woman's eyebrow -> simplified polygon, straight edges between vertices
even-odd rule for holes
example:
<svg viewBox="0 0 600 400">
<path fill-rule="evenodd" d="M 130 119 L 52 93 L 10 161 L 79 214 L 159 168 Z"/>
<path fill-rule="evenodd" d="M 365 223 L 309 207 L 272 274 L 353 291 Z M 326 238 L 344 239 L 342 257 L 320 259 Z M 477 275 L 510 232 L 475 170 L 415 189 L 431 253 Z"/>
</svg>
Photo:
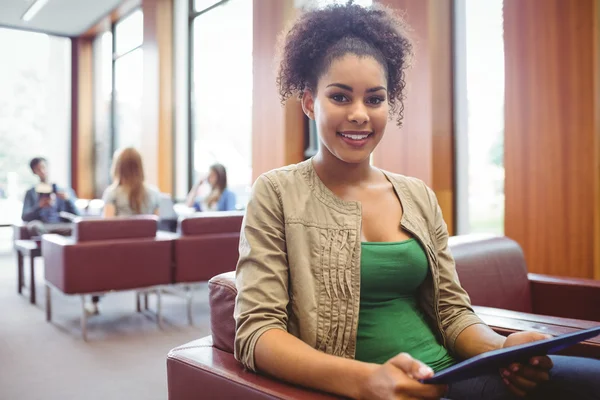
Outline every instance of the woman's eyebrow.
<svg viewBox="0 0 600 400">
<path fill-rule="evenodd" d="M 333 83 L 326 86 L 327 88 L 330 87 L 337 87 L 350 92 L 353 92 L 353 88 L 350 86 L 344 84 L 338 83 Z M 376 87 L 370 88 L 365 91 L 368 93 L 376 92 L 382 90 L 387 90 L 386 87 L 382 86 L 378 86 Z"/>
<path fill-rule="evenodd" d="M 379 86 L 375 87 L 367 89 L 367 93 L 377 92 L 378 91 L 383 90 L 387 91 L 386 87 L 382 86 Z"/>
<path fill-rule="evenodd" d="M 344 90 L 346 90 L 350 92 L 353 92 L 353 88 L 347 85 L 339 83 L 334 83 L 327 85 L 326 88 L 331 87 L 338 87 Z"/>
</svg>

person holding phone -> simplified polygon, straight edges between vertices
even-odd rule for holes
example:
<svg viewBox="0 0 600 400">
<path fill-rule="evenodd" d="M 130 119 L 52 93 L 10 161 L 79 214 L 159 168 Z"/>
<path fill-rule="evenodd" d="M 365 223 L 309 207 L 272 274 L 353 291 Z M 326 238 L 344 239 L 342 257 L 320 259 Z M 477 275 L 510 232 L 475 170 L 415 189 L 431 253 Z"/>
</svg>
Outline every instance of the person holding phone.
<svg viewBox="0 0 600 400">
<path fill-rule="evenodd" d="M 312 159 L 265 173 L 256 179 L 243 221 L 236 272 L 237 293 L 234 315 L 236 326 L 234 355 L 247 369 L 270 375 L 284 381 L 354 399 L 513 399 L 519 397 L 597 399 L 600 392 L 600 360 L 555 356 L 535 356 L 523 363 L 507 364 L 497 371 L 445 386 L 420 382 L 458 362 L 491 351 L 548 338 L 537 332 L 518 332 L 505 337 L 494 332 L 474 313 L 468 296 L 457 278 L 454 261 L 448 246 L 448 230 L 434 192 L 418 179 L 384 171 L 371 165 L 370 156 L 383 138 L 389 118 L 401 124 L 407 77 L 405 72 L 413 54 L 406 24 L 392 11 L 379 5 L 364 8 L 351 2 L 310 10 L 301 15 L 283 38 L 277 83 L 282 100 L 299 97 L 305 114 L 316 123 L 320 144 L 318 153 Z"/>
<path fill-rule="evenodd" d="M 227 173 L 225 167 L 221 164 L 216 164 L 211 165 L 207 176 L 200 179 L 192 188 L 188 194 L 186 201 L 186 205 L 193 208 L 197 211 L 231 211 L 236 209 L 236 196 L 227 186 Z M 208 183 L 210 189 L 209 193 L 204 196 L 200 195 L 200 188 L 204 183 Z"/>
<path fill-rule="evenodd" d="M 51 182 L 49 178 L 48 163 L 46 159 L 42 157 L 35 157 L 30 162 L 30 167 L 32 171 L 39 179 L 39 183 L 34 186 L 26 192 L 23 204 L 22 215 L 22 220 L 29 223 L 28 226 L 31 234 L 35 236 L 45 233 L 53 232 L 55 233 L 68 234 L 69 230 L 62 227 L 57 229 L 53 229 L 52 225 L 70 221 L 61 217 L 60 213 L 67 213 L 71 215 L 79 215 L 78 211 L 75 205 L 75 195 L 71 189 L 63 189 L 56 184 Z"/>
</svg>

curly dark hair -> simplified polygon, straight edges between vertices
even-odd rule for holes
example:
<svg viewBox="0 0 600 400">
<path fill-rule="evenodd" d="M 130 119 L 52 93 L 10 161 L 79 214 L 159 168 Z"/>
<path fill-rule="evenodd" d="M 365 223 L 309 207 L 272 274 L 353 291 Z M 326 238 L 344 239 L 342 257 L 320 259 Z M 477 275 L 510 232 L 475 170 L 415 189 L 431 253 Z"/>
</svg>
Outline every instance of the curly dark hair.
<svg viewBox="0 0 600 400">
<path fill-rule="evenodd" d="M 316 91 L 318 80 L 327 70 L 333 61 L 349 53 L 362 57 L 371 56 L 382 65 L 387 76 L 388 92 L 388 99 L 390 106 L 390 117 L 397 115 L 397 124 L 401 127 L 404 107 L 405 71 L 408 67 L 413 54 L 412 43 L 408 36 L 409 29 L 402 18 L 383 6 L 375 6 L 368 8 L 353 4 L 353 0 L 344 5 L 335 4 L 321 9 L 314 9 L 301 14 L 282 39 L 280 46 L 281 59 L 277 79 L 277 84 L 282 102 L 293 96 L 301 97 L 305 89 Z"/>
</svg>

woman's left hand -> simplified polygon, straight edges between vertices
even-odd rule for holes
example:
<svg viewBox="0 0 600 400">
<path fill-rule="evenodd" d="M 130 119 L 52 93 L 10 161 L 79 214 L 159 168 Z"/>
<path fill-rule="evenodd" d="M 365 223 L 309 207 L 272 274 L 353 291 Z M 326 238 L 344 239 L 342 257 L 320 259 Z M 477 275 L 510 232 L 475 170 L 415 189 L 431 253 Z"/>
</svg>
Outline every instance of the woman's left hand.
<svg viewBox="0 0 600 400">
<path fill-rule="evenodd" d="M 514 363 L 505 368 L 500 368 L 500 373 L 504 381 L 508 387 L 515 395 L 523 397 L 529 392 L 536 388 L 538 384 L 549 380 L 549 372 L 553 365 L 551 359 L 546 356 L 537 356 L 531 358 L 528 364 Z M 519 345 L 527 343 L 551 338 L 551 336 L 535 332 L 526 332 L 514 333 L 508 336 L 503 346 L 503 348 Z"/>
</svg>

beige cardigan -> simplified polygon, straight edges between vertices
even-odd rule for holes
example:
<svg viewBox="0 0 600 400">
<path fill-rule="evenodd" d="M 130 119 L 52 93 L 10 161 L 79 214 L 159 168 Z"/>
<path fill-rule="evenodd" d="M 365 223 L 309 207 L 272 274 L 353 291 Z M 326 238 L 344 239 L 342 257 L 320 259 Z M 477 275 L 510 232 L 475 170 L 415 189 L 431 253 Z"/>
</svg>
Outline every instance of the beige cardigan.
<svg viewBox="0 0 600 400">
<path fill-rule="evenodd" d="M 262 175 L 255 183 L 243 222 L 239 248 L 240 256 L 236 271 L 237 296 L 234 315 L 236 323 L 235 357 L 248 368 L 255 371 L 254 351 L 258 338 L 268 329 L 279 329 L 287 331 L 316 349 L 330 354 L 354 359 L 360 302 L 361 203 L 340 200 L 321 182 L 312 165 L 312 159 L 304 162 L 272 171 Z M 453 353 L 456 338 L 468 326 L 482 322 L 472 311 L 469 298 L 458 281 L 453 259 L 447 246 L 448 232 L 434 193 L 421 180 L 384 172 L 394 188 L 403 208 L 403 216 L 399 224 L 413 235 L 426 251 L 430 272 L 419 291 L 419 303 L 439 340 Z"/>
</svg>

